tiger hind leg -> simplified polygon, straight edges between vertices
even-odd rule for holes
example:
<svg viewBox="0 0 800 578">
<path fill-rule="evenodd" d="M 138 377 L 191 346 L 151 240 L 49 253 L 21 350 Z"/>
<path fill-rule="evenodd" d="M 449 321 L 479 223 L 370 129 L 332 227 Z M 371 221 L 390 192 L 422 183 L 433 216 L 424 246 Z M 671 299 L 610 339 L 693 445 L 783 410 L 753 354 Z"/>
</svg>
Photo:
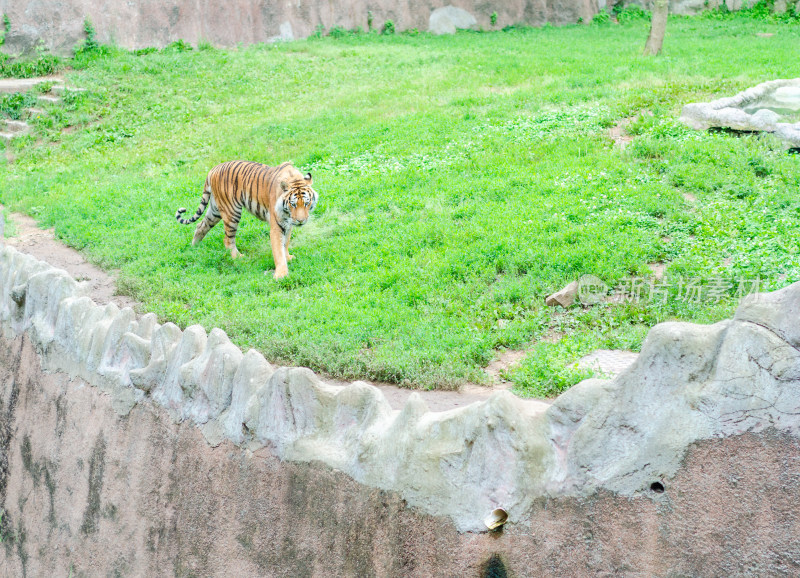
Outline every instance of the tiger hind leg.
<svg viewBox="0 0 800 578">
<path fill-rule="evenodd" d="M 197 225 L 192 241 L 192 245 L 198 244 L 215 225 L 221 220 L 221 216 L 212 198 L 205 218 Z"/>
</svg>

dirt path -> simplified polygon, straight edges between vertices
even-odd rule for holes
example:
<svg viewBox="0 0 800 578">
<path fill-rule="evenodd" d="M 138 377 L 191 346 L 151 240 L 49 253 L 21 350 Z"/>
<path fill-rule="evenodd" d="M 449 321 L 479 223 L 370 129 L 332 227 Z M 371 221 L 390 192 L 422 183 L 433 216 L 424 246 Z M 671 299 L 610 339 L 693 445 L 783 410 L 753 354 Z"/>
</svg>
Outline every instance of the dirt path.
<svg viewBox="0 0 800 578">
<path fill-rule="evenodd" d="M 5 244 L 66 271 L 78 281 L 88 283 L 90 290 L 89 294 L 96 303 L 103 305 L 113 302 L 120 307 L 137 307 L 138 303 L 128 297 L 116 294 L 116 282 L 114 277 L 87 262 L 79 252 L 62 244 L 56 240 L 52 229 L 40 229 L 32 218 L 21 214 L 10 214 L 6 212 L 6 216 L 10 222 L 5 224 L 5 228 L 9 228 L 14 235 L 3 239 Z"/>
<path fill-rule="evenodd" d="M 121 307 L 131 307 L 143 314 L 141 304 L 128 297 L 117 294 L 114 273 L 110 274 L 88 263 L 78 251 L 65 246 L 55 239 L 53 229 L 41 229 L 32 218 L 18 213 L 9 214 L 5 213 L 9 221 L 6 225 L 14 236 L 3 239 L 6 244 L 68 272 L 78 281 L 87 283 L 90 288 L 89 296 L 97 303 L 102 305 L 112 302 Z M 518 357 L 521 352 L 510 352 L 508 356 L 501 356 L 498 361 L 493 362 L 487 370 L 495 383 L 495 387 L 487 387 L 476 385 L 465 385 L 459 392 L 411 390 L 388 384 L 371 383 L 382 390 L 393 409 L 401 409 L 412 392 L 417 391 L 422 397 L 431 411 L 443 411 L 462 407 L 487 398 L 494 392 L 508 388 L 510 384 L 502 381 L 498 376 L 499 370 L 509 363 L 508 358 Z M 550 404 L 537 400 L 524 400 L 534 408 L 545 408 Z M 346 383 L 328 379 L 331 383 L 343 385 Z"/>
</svg>

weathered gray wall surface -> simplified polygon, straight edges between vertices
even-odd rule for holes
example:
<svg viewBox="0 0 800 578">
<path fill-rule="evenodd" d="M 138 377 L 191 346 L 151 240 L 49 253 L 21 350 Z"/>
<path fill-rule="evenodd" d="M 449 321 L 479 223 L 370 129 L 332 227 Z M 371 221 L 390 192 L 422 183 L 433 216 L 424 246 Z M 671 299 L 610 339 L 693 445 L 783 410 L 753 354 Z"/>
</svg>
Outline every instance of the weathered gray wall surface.
<svg viewBox="0 0 800 578">
<path fill-rule="evenodd" d="M 220 329 L 175 326 L 115 305 L 98 306 L 69 274 L 10 247 L 1 247 L 0 258 L 0 576 L 191 575 L 342 576 L 482 576 L 501 563 L 511 576 L 646 575 L 800 575 L 800 520 L 796 506 L 800 476 L 800 283 L 744 299 L 732 319 L 707 326 L 664 322 L 651 330 L 634 365 L 612 380 L 590 379 L 577 384 L 548 404 L 530 404 L 503 390 L 480 402 L 442 412 L 431 412 L 418 394 L 412 394 L 402 409 L 393 410 L 377 388 L 362 382 L 333 386 L 304 368 L 273 368 L 257 351 L 240 352 Z M 482 533 L 484 516 L 500 505 L 510 516 L 502 534 Z"/>
<path fill-rule="evenodd" d="M 303 0 L 296 2 L 269 0 L 179 0 L 128 2 L 121 0 L 0 0 L 0 12 L 9 15 L 12 30 L 6 39 L 5 51 L 18 52 L 35 44 L 39 39 L 53 52 L 68 53 L 84 38 L 83 21 L 89 17 L 96 28 L 98 40 L 104 43 L 113 42 L 125 48 L 160 47 L 179 39 L 195 44 L 203 39 L 221 47 L 264 42 L 282 38 L 301 38 L 310 35 L 317 26 L 367 29 L 368 11 L 373 13 L 373 26 L 379 30 L 386 20 L 392 20 L 398 30 L 414 28 L 427 31 L 430 13 L 435 9 L 452 3 L 445 0 L 402 0 L 398 2 L 387 0 Z M 483 28 L 491 30 L 490 17 L 494 11 L 498 13 L 497 28 L 518 22 L 534 25 L 576 23 L 580 17 L 587 22 L 597 11 L 597 0 L 510 0 L 504 1 L 456 0 L 453 4 L 472 13 Z"/>
<path fill-rule="evenodd" d="M 1 576 L 327 576 L 487 576 L 502 565 L 509 577 L 626 575 L 669 576 L 796 575 L 800 572 L 800 514 L 796 506 L 800 485 L 800 447 L 796 438 L 773 431 L 695 443 L 664 493 L 626 497 L 603 492 L 584 498 L 538 499 L 528 518 L 498 534 L 458 533 L 448 519 L 425 515 L 407 507 L 398 494 L 366 487 L 323 465 L 281 462 L 267 448 L 251 453 L 226 442 L 212 449 L 194 426 L 176 424 L 156 405 L 141 402 L 124 418 L 114 411 L 109 397 L 78 379 L 41 371 L 36 350 L 27 338 L 0 339 L 0 502 L 3 508 L 0 571 Z"/>
</svg>

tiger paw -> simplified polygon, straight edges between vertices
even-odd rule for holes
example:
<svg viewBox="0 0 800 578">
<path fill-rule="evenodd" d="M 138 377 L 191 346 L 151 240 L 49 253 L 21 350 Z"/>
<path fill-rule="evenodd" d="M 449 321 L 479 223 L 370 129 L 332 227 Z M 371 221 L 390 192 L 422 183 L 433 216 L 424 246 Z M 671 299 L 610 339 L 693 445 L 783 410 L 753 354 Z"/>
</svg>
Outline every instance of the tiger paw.
<svg viewBox="0 0 800 578">
<path fill-rule="evenodd" d="M 291 254 L 287 254 L 287 261 L 290 261 L 294 259 L 295 257 L 295 256 Z"/>
<path fill-rule="evenodd" d="M 288 269 L 283 268 L 285 269 L 280 269 L 276 270 L 273 276 L 274 279 L 278 280 L 283 278 L 287 276 L 288 274 Z"/>
</svg>

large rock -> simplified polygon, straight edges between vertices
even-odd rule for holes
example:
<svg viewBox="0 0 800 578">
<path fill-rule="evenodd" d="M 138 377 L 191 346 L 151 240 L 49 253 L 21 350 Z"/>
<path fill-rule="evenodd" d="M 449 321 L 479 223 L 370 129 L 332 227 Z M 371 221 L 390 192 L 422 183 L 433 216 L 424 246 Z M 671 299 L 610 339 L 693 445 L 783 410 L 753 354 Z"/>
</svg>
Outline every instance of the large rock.
<svg viewBox="0 0 800 578">
<path fill-rule="evenodd" d="M 646 339 L 639 357 L 629 370 L 610 382 L 594 380 L 579 384 L 558 398 L 548 412 L 560 468 L 554 477 L 561 492 L 590 493 L 600 487 L 630 496 L 676 474 L 688 448 L 699 440 L 739 435 L 745 432 L 777 430 L 797 435 L 800 428 L 800 282 L 777 292 L 751 296 L 741 304 L 734 319 L 707 326 L 684 323 L 664 323 L 653 328 Z"/>
<path fill-rule="evenodd" d="M 432 11 L 429 20 L 429 31 L 434 34 L 454 34 L 457 29 L 470 29 L 477 26 L 477 21 L 473 15 L 463 9 L 449 5 Z"/>
<path fill-rule="evenodd" d="M 800 112 L 800 78 L 792 79 L 776 80 L 763 83 L 739 93 L 732 97 L 723 98 L 707 103 L 691 103 L 684 106 L 680 120 L 694 129 L 703 130 L 714 127 L 744 131 L 765 132 L 772 133 L 785 142 L 788 147 L 800 147 L 800 122 L 791 122 Z"/>
</svg>

